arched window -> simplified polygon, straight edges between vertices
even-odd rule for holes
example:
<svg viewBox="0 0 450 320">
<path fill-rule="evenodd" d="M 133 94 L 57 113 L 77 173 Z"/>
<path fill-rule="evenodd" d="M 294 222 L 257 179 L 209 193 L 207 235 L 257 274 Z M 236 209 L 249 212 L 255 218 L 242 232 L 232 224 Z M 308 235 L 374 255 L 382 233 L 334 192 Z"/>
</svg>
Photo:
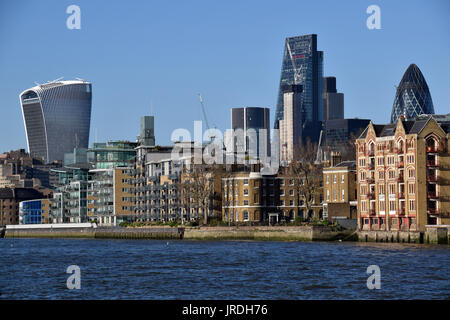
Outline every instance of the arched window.
<svg viewBox="0 0 450 320">
<path fill-rule="evenodd" d="M 434 137 L 429 137 L 428 139 L 427 137 L 426 144 L 427 152 L 435 152 L 437 150 L 437 146 L 438 146 L 437 142 Z"/>
<path fill-rule="evenodd" d="M 398 152 L 399 152 L 403 153 L 404 149 L 403 146 L 404 148 L 404 144 L 403 140 L 399 140 L 398 142 L 397 149 L 398 147 Z"/>
</svg>

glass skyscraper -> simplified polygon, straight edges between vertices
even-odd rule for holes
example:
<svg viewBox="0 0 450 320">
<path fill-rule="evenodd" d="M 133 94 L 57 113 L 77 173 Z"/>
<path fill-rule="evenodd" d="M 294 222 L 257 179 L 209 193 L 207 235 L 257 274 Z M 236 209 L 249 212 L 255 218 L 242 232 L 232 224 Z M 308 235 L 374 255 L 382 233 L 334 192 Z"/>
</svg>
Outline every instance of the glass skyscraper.
<svg viewBox="0 0 450 320">
<path fill-rule="evenodd" d="M 317 34 L 306 35 L 286 38 L 282 66 L 278 97 L 274 126 L 277 130 L 280 127 L 278 121 L 283 119 L 284 106 L 283 105 L 283 92 L 282 88 L 287 85 L 302 85 L 303 89 L 302 96 L 301 117 L 301 127 L 304 131 L 302 136 L 308 137 L 313 141 L 317 141 L 320 130 L 320 123 L 323 119 L 323 102 L 322 98 L 323 72 L 323 51 L 317 51 Z"/>
<path fill-rule="evenodd" d="M 49 163 L 55 160 L 63 160 L 65 153 L 73 152 L 74 148 L 88 148 L 90 127 L 92 94 L 91 89 L 91 84 L 82 80 L 76 80 L 72 81 L 55 81 L 33 87 L 22 92 L 19 96 L 23 115 L 28 147 L 28 151 L 33 155 L 42 158 Z"/>
<path fill-rule="evenodd" d="M 419 68 L 415 64 L 411 64 L 406 71 L 403 76 L 398 87 L 397 88 L 391 115 L 391 123 L 396 123 L 400 115 L 404 115 L 405 120 L 414 120 L 416 116 L 423 114 L 434 114 L 434 109 L 432 100 L 427 83 Z"/>
</svg>

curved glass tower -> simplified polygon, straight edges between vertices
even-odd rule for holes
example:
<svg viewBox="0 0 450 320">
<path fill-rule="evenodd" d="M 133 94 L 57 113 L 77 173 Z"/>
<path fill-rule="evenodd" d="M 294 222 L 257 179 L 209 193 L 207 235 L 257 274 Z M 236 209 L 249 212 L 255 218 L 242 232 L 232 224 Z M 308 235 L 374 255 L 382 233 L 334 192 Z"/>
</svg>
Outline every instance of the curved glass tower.
<svg viewBox="0 0 450 320">
<path fill-rule="evenodd" d="M 28 151 L 35 156 L 41 157 L 47 162 L 51 162 L 55 160 L 63 160 L 65 153 L 73 152 L 75 147 L 82 148 L 88 148 L 90 126 L 92 93 L 91 90 L 91 83 L 80 80 L 72 81 L 55 81 L 41 85 L 25 90 L 19 95 L 24 121 L 28 147 Z"/>
<path fill-rule="evenodd" d="M 434 114 L 434 109 L 430 92 L 427 84 L 419 68 L 415 64 L 411 64 L 406 71 L 403 76 L 398 87 L 397 88 L 391 115 L 391 123 L 396 123 L 400 115 L 404 116 L 406 120 L 413 120 L 417 116 L 423 114 Z"/>
</svg>

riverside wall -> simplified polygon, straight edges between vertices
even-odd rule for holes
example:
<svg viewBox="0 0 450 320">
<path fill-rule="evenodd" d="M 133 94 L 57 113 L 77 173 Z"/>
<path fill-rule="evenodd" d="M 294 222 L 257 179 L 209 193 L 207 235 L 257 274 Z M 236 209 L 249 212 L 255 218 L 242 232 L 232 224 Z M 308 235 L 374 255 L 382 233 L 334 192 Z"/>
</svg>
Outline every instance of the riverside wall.
<svg viewBox="0 0 450 320">
<path fill-rule="evenodd" d="M 30 228 L 22 228 L 18 225 L 13 228 L 7 228 L 4 235 L 7 238 L 81 238 L 104 239 L 175 239 L 198 240 L 256 240 L 279 241 L 317 241 L 356 240 L 356 236 L 353 230 L 348 230 L 338 231 L 330 227 L 314 226 L 270 227 L 257 227 L 253 226 L 231 227 L 190 227 L 180 228 L 158 227 L 138 227 L 134 228 L 110 227 L 68 227 L 60 226 L 56 228 L 45 226 Z"/>
<path fill-rule="evenodd" d="M 353 231 L 349 230 L 337 231 L 330 227 L 312 226 L 303 226 L 281 227 L 273 226 L 259 227 L 253 226 L 243 227 L 208 227 L 186 228 L 184 231 L 184 239 L 197 240 L 232 240 L 287 241 L 325 241 L 348 240 L 356 240 L 352 236 Z"/>
<path fill-rule="evenodd" d="M 359 231 L 357 233 L 359 241 L 364 242 L 385 242 L 408 243 L 442 244 L 450 244 L 450 226 L 426 226 L 424 232 L 414 231 L 398 231 L 392 230 L 388 231 L 380 230 L 373 230 L 369 231 L 365 230 Z"/>
</svg>

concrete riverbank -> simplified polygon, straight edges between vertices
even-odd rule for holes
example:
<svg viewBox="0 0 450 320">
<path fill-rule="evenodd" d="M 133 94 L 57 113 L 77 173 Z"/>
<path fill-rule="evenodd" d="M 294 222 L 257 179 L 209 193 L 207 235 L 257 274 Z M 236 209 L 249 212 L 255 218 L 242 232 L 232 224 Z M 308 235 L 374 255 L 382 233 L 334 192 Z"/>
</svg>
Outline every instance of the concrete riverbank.
<svg viewBox="0 0 450 320">
<path fill-rule="evenodd" d="M 427 226 L 426 232 L 410 231 L 357 231 L 348 229 L 341 229 L 325 226 L 274 226 L 192 227 L 147 226 L 143 227 L 99 227 L 95 224 L 85 223 L 83 224 L 58 224 L 36 225 L 10 225 L 0 231 L 0 237 L 11 238 L 80 238 L 103 239 L 151 239 L 206 240 L 247 240 L 270 241 L 339 241 L 382 242 L 413 243 L 440 244 L 450 244 L 450 226 Z"/>
<path fill-rule="evenodd" d="M 338 240 L 349 241 L 356 241 L 357 237 L 353 230 L 337 230 L 330 227 L 320 226 L 297 226 L 287 227 L 283 226 L 263 227 L 250 226 L 234 227 L 186 227 L 182 228 L 158 227 L 129 227 L 125 228 L 119 227 L 99 227 L 89 224 L 69 224 L 65 225 L 59 225 L 7 226 L 3 237 L 10 238 L 81 238 L 104 239 L 170 239 L 203 240 L 256 240 L 279 241 L 334 241 Z"/>
<path fill-rule="evenodd" d="M 442 244 L 450 244 L 450 226 L 440 225 L 442 226 L 431 225 L 427 225 L 424 232 L 414 231 L 385 230 L 363 230 L 357 232 L 358 240 L 362 242 L 385 242 L 408 243 Z"/>
</svg>

